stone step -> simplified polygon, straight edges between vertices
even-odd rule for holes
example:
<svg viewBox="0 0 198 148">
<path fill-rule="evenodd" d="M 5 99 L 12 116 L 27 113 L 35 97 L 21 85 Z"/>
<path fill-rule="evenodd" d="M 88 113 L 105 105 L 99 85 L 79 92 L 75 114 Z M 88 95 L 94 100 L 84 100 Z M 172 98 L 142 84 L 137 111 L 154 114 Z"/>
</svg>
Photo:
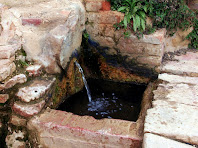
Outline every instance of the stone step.
<svg viewBox="0 0 198 148">
<path fill-rule="evenodd" d="M 191 106 L 183 104 L 172 102 L 160 100 L 155 100 L 157 101 L 153 101 L 153 108 L 147 110 L 147 115 L 145 119 L 144 130 L 145 133 L 153 133 L 158 135 L 167 137 L 171 139 L 175 139 L 187 143 L 198 145 L 198 107 L 194 106 Z"/>
<path fill-rule="evenodd" d="M 195 148 L 195 147 L 190 145 L 175 141 L 161 136 L 155 135 L 150 133 L 146 133 L 144 136 L 143 144 L 143 148 Z"/>
<path fill-rule="evenodd" d="M 50 78 L 46 79 L 35 79 L 30 82 L 29 81 L 29 85 L 25 87 L 19 88 L 19 90 L 16 94 L 16 95 L 22 102 L 26 102 L 27 103 L 31 101 L 33 101 L 40 98 L 44 95 L 49 91 L 51 87 L 54 83 L 56 79 L 54 78 Z"/>
<path fill-rule="evenodd" d="M 188 105 L 197 106 L 198 108 L 198 85 L 194 85 L 184 84 L 183 83 L 179 84 L 167 83 L 161 83 L 163 84 L 159 84 L 158 89 L 153 91 L 154 95 L 154 100 L 162 100 L 171 101 Z"/>
<path fill-rule="evenodd" d="M 131 147 L 135 148 L 139 148 L 141 145 L 142 137 L 137 136 L 136 123 L 127 121 L 112 119 L 107 119 L 97 120 L 92 117 L 88 116 L 80 116 L 70 113 L 56 110 L 48 109 L 43 113 L 37 117 L 32 118 L 28 123 L 28 129 L 32 132 L 30 133 L 36 134 L 39 140 L 41 145 L 50 148 L 56 148 L 54 147 L 62 148 L 71 147 L 92 148 L 105 147 L 114 148 Z"/>
<path fill-rule="evenodd" d="M 184 55 L 179 56 L 175 56 L 175 59 L 178 61 L 169 61 L 163 65 L 162 70 L 163 72 L 175 74 L 182 75 L 184 75 L 196 77 L 198 76 L 198 52 L 194 53 L 195 52 L 188 52 Z"/>
<path fill-rule="evenodd" d="M 18 74 L 20 75 L 17 75 L 8 80 L 9 81 L 4 82 L 4 84 L 0 84 L 0 90 L 8 89 L 14 86 L 18 83 L 21 84 L 26 82 L 27 80 L 27 79 L 26 75 L 22 74 Z"/>
<path fill-rule="evenodd" d="M 169 83 L 173 83 L 178 84 L 182 83 L 187 84 L 197 85 L 198 83 L 198 77 L 195 77 L 181 76 L 171 74 L 163 73 L 164 74 L 159 74 L 158 77 L 159 80 L 162 80 Z"/>
<path fill-rule="evenodd" d="M 39 113 L 43 108 L 45 104 L 45 100 L 42 100 L 41 102 L 29 105 L 30 104 L 22 104 L 19 102 L 15 102 L 13 106 L 12 105 L 12 110 L 17 114 L 24 117 L 30 117 Z"/>
</svg>

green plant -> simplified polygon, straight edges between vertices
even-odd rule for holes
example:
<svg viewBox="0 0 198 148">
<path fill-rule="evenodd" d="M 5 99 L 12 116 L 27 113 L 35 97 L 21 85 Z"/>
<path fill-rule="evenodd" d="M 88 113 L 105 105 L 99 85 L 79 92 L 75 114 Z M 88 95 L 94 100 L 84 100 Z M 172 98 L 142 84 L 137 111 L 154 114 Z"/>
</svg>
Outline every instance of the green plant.
<svg viewBox="0 0 198 148">
<path fill-rule="evenodd" d="M 118 11 L 123 12 L 125 14 L 124 19 L 122 22 L 124 24 L 124 28 L 127 29 L 128 27 L 131 28 L 131 25 L 135 33 L 138 29 L 140 31 L 144 31 L 145 29 L 145 24 L 146 14 L 148 11 L 152 11 L 152 4 L 145 0 L 126 0 L 121 3 L 122 5 L 123 6 L 119 8 Z M 128 25 L 131 24 L 130 26 Z"/>
<path fill-rule="evenodd" d="M 189 44 L 189 48 L 193 48 L 198 49 L 198 19 L 195 19 L 194 23 L 194 27 L 193 25 L 194 29 L 186 38 L 191 40 L 191 43 Z"/>
<path fill-rule="evenodd" d="M 122 0 L 106 0 L 109 1 L 111 4 L 111 9 L 114 10 L 118 10 L 122 5 Z"/>
<path fill-rule="evenodd" d="M 195 17 L 195 13 L 187 7 L 187 5 L 182 1 L 184 0 L 159 0 L 157 1 L 153 1 L 153 7 L 155 11 L 150 11 L 149 16 L 153 18 L 153 26 L 155 26 L 157 28 L 166 28 L 168 32 L 169 35 L 173 35 L 177 29 L 178 28 L 183 29 L 183 30 L 188 28 L 193 25 L 193 20 Z"/>
</svg>

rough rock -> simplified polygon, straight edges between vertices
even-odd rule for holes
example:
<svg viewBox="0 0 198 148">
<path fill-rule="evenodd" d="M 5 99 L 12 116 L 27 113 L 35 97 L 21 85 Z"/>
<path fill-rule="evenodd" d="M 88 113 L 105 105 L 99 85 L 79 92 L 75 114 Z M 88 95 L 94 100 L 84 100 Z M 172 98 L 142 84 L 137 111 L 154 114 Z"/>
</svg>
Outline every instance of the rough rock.
<svg viewBox="0 0 198 148">
<path fill-rule="evenodd" d="M 1 66 L 0 73 L 0 81 L 3 81 L 4 80 L 13 73 L 16 69 L 16 65 L 14 63 L 10 63 L 12 64 L 6 65 Z"/>
<path fill-rule="evenodd" d="M 65 69 L 69 60 L 69 58 L 74 50 L 79 48 L 81 43 L 82 37 L 82 31 L 84 30 L 85 18 L 85 12 L 83 4 L 79 1 L 75 0 L 76 1 L 58 1 L 54 0 L 48 1 L 36 1 L 29 2 L 31 1 L 26 2 L 25 7 L 21 7 L 16 4 L 16 6 L 9 9 L 3 9 L 1 15 L 2 13 L 3 35 L 7 37 L 2 38 L 2 44 L 6 44 L 8 42 L 12 39 L 17 37 L 21 40 L 23 44 L 23 48 L 27 54 L 27 59 L 32 60 L 43 65 L 48 73 L 59 73 L 61 70 L 60 66 Z M 11 25 L 13 30 L 7 29 L 4 28 L 10 28 Z"/>
<path fill-rule="evenodd" d="M 26 102 L 30 102 L 30 101 L 38 99 L 44 95 L 51 87 L 55 81 L 55 78 L 50 79 L 52 80 L 33 80 L 32 84 L 30 84 L 30 85 L 19 89 L 19 90 L 16 95 L 21 101 Z"/>
<path fill-rule="evenodd" d="M 39 76 L 40 75 L 42 71 L 41 72 L 42 66 L 40 65 L 31 65 L 27 67 L 26 70 L 29 74 L 29 76 Z"/>
<path fill-rule="evenodd" d="M 9 99 L 9 95 L 7 94 L 0 94 L 0 103 L 4 103 Z"/>
<path fill-rule="evenodd" d="M 97 120 L 92 117 L 84 116 L 78 116 L 71 113 L 63 112 L 61 111 L 48 109 L 44 113 L 37 117 L 32 118 L 28 123 L 28 128 L 30 132 L 36 134 L 40 142 L 41 146 L 52 148 L 57 147 L 61 148 L 66 147 L 80 147 L 84 148 L 107 147 L 116 147 L 114 148 L 123 147 L 128 147 L 139 148 L 141 143 L 141 138 L 136 135 L 135 124 L 134 122 L 125 121 L 121 120 L 109 119 Z"/>
<path fill-rule="evenodd" d="M 157 90 L 153 91 L 154 93 L 154 99 L 157 100 L 165 100 L 173 102 L 181 103 L 189 105 L 194 105 L 198 107 L 198 85 L 191 85 L 180 83 L 182 84 L 174 84 L 170 83 L 166 84 L 165 83 L 163 84 L 159 84 Z"/>
<path fill-rule="evenodd" d="M 188 48 L 188 45 L 190 42 L 191 41 L 184 38 L 193 30 L 193 27 L 191 27 L 185 30 L 177 29 L 177 31 L 174 35 L 170 37 L 171 36 L 166 37 L 165 46 L 165 52 L 174 52 L 179 50 L 180 49 Z"/>
<path fill-rule="evenodd" d="M 26 121 L 27 123 L 26 119 L 24 119 L 15 115 L 12 115 L 10 119 L 10 123 L 16 126 L 26 126 Z"/>
<path fill-rule="evenodd" d="M 147 133 L 151 133 L 177 140 L 192 144 L 198 145 L 198 115 L 197 117 L 198 111 L 198 107 L 194 106 L 191 106 L 174 102 L 165 101 L 159 100 L 155 101 L 153 101 L 153 108 L 147 110 L 147 115 L 145 121 L 144 128 L 144 132 Z"/>
<path fill-rule="evenodd" d="M 38 103 L 28 105 L 30 104 L 22 104 L 19 102 L 15 102 L 13 106 L 12 105 L 12 110 L 17 114 L 24 117 L 30 117 L 34 115 L 39 113 L 41 111 L 45 104 L 45 101 L 44 100 Z"/>
<path fill-rule="evenodd" d="M 146 133 L 144 136 L 143 144 L 143 148 L 195 148 L 195 147 L 190 145 L 175 141 L 161 136 L 155 135 L 150 133 Z"/>
<path fill-rule="evenodd" d="M 12 87 L 18 83 L 21 84 L 26 82 L 27 80 L 27 79 L 26 75 L 22 74 L 18 74 L 20 75 L 17 75 L 7 81 L 3 84 L 0 84 L 0 90 L 7 89 L 8 89 Z"/>
<path fill-rule="evenodd" d="M 18 48 L 17 46 L 13 45 L 2 45 L 4 46 L 0 46 L 0 59 L 10 59 L 15 53 Z"/>
<path fill-rule="evenodd" d="M 6 140 L 6 144 L 8 148 L 24 148 L 25 146 L 25 142 L 24 141 L 20 141 L 17 139 L 23 139 L 24 137 L 24 133 L 20 131 L 16 132 L 14 131 L 12 134 L 8 135 L 7 134 Z"/>
<path fill-rule="evenodd" d="M 162 70 L 164 72 L 175 74 L 191 76 L 198 76 L 198 66 L 197 68 L 198 63 L 197 58 L 198 60 L 198 52 L 194 53 L 195 52 L 188 52 L 184 55 L 179 56 L 175 56 L 175 59 L 179 61 L 169 61 L 163 65 Z"/>
<path fill-rule="evenodd" d="M 193 77 L 183 76 L 176 75 L 164 73 L 163 74 L 159 74 L 158 77 L 158 79 L 162 80 L 166 82 L 179 84 L 181 83 L 190 84 L 194 84 L 194 85 L 198 84 L 198 79 L 197 77 Z"/>
</svg>

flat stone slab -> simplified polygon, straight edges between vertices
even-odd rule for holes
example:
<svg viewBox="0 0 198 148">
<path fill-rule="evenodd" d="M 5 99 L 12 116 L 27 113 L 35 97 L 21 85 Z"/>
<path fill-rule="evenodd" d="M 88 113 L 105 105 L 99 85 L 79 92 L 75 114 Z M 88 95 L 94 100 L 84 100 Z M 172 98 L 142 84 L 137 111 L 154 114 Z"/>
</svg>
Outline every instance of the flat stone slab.
<svg viewBox="0 0 198 148">
<path fill-rule="evenodd" d="M 198 85 L 194 85 L 184 84 L 183 83 L 179 84 L 167 83 L 168 84 L 164 83 L 159 85 L 157 89 L 158 90 L 153 91 L 154 95 L 154 99 L 157 100 L 171 101 L 179 103 L 183 103 L 184 104 L 196 106 L 198 107 Z"/>
<path fill-rule="evenodd" d="M 51 87 L 55 81 L 57 79 L 53 78 L 50 80 L 33 80 L 32 84 L 30 84 L 30 85 L 19 89 L 19 90 L 16 95 L 21 101 L 25 102 L 29 102 L 33 100 L 38 99 L 44 95 Z"/>
<path fill-rule="evenodd" d="M 158 100 L 157 101 L 153 101 L 153 108 L 147 110 L 147 115 L 145 121 L 144 128 L 144 132 L 147 133 L 151 133 L 167 137 L 171 139 L 175 139 L 187 143 L 198 145 L 198 107 L 194 106 L 191 106 L 183 104 L 173 102 Z"/>
<path fill-rule="evenodd" d="M 63 148 L 76 147 L 87 148 L 91 148 L 106 147 L 111 148 L 130 147 L 137 148 L 141 147 L 141 143 L 142 139 L 140 136 L 137 136 L 138 131 L 136 129 L 136 123 L 127 121 L 112 119 L 105 119 L 97 120 L 92 117 L 88 116 L 81 116 L 75 115 L 71 113 L 55 110 L 47 109 L 44 113 L 37 117 L 32 118 L 28 123 L 28 129 L 32 132 L 30 133 L 36 134 L 39 140 L 41 145 L 50 148 L 56 148 L 54 147 Z"/>
<path fill-rule="evenodd" d="M 18 74 L 20 75 L 17 75 L 13 77 L 7 81 L 3 84 L 0 84 L 0 90 L 7 89 L 11 88 L 12 87 L 18 83 L 21 84 L 26 82 L 27 80 L 27 79 L 26 75 L 22 74 Z"/>
<path fill-rule="evenodd" d="M 17 114 L 24 117 L 30 117 L 36 114 L 37 114 L 41 111 L 45 104 L 45 101 L 44 100 L 42 101 L 41 102 L 29 105 L 27 104 L 22 104 L 19 102 L 15 102 L 13 106 L 12 105 L 12 110 Z"/>
<path fill-rule="evenodd" d="M 178 84 L 182 83 L 187 84 L 192 84 L 197 85 L 198 83 L 198 77 L 195 77 L 181 76 L 171 74 L 163 73 L 164 74 L 159 74 L 158 77 L 159 80 L 162 80 L 166 82 Z"/>
<path fill-rule="evenodd" d="M 175 59 L 179 61 L 170 61 L 166 63 L 165 64 L 162 68 L 163 73 L 164 72 L 176 74 L 182 75 L 193 76 L 198 76 L 198 52 L 196 53 L 192 52 L 188 52 L 184 55 L 179 56 L 175 56 Z"/>
<path fill-rule="evenodd" d="M 195 148 L 195 147 L 190 145 L 175 141 L 161 136 L 155 135 L 150 133 L 146 133 L 145 135 L 144 133 L 143 148 Z"/>
</svg>

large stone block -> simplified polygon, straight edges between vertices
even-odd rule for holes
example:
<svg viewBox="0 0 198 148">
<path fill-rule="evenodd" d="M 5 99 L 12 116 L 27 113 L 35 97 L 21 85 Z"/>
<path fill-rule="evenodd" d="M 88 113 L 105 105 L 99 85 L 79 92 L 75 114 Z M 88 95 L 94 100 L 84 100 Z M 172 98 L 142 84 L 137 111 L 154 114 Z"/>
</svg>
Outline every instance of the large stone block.
<svg viewBox="0 0 198 148">
<path fill-rule="evenodd" d="M 158 90 L 153 91 L 154 93 L 154 99 L 157 100 L 165 100 L 173 102 L 176 102 L 189 105 L 196 106 L 198 107 L 198 85 L 192 85 L 180 83 L 181 84 L 167 83 L 162 83 L 161 85 L 160 83 L 157 89 Z"/>
<path fill-rule="evenodd" d="M 44 113 L 39 116 L 32 119 L 28 122 L 28 128 L 32 134 L 36 134 L 41 146 L 52 148 L 56 147 L 63 148 L 67 147 L 68 148 L 74 147 L 89 148 L 102 147 L 117 148 L 128 147 L 139 148 L 141 145 L 141 138 L 136 135 L 136 127 L 134 122 L 124 121 L 120 120 L 110 119 L 97 120 L 92 117 L 84 116 L 78 116 L 71 113 L 48 109 Z"/>
<path fill-rule="evenodd" d="M 198 145 L 198 115 L 197 117 L 198 111 L 198 107 L 196 106 L 191 106 L 174 102 L 168 101 L 156 100 L 158 101 L 153 101 L 153 108 L 147 110 L 147 115 L 145 121 L 144 128 L 144 132 L 147 133 L 153 133 L 158 135 L 167 137 L 173 139 L 174 139 L 188 143 Z"/>
<path fill-rule="evenodd" d="M 141 147 L 146 148 L 194 148 L 196 147 L 186 144 L 176 141 L 160 136 L 149 133 L 147 133 L 144 135 L 143 146 Z"/>
<path fill-rule="evenodd" d="M 4 35 L 2 39 L 0 44 L 5 44 L 13 38 L 17 37 L 21 40 L 23 44 L 23 48 L 27 54 L 27 59 L 32 60 L 43 65 L 48 73 L 59 73 L 61 70 L 61 68 L 65 69 L 71 55 L 74 50 L 79 48 L 81 44 L 82 36 L 82 32 L 85 27 L 85 10 L 83 5 L 80 0 L 70 1 L 58 1 L 54 0 L 48 1 L 36 1 L 28 1 L 29 5 L 24 4 L 24 7 L 20 7 L 17 5 L 8 9 L 3 9 L 2 14 L 2 18 L 1 22 L 3 29 L 2 35 Z"/>
<path fill-rule="evenodd" d="M 194 53 L 195 52 L 188 52 L 184 55 L 179 56 L 175 56 L 175 59 L 178 61 L 168 61 L 166 64 L 165 62 L 162 68 L 162 71 L 169 73 L 177 74 L 181 75 L 194 76 L 198 76 L 198 66 L 197 68 L 198 63 L 197 58 L 198 60 L 198 52 Z"/>
</svg>

